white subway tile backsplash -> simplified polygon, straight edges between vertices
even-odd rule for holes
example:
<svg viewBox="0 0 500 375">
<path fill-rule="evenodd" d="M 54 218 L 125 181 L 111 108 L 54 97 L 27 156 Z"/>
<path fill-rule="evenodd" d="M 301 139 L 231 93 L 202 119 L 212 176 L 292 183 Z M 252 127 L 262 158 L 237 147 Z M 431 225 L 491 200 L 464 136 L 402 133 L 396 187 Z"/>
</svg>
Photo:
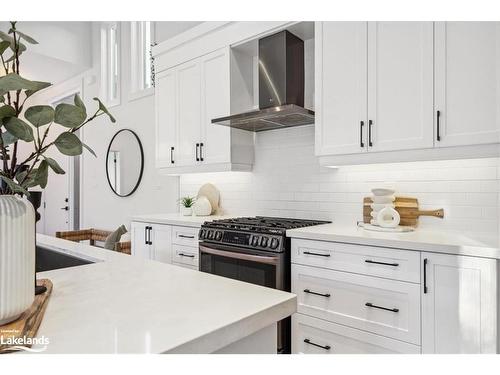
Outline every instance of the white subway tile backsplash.
<svg viewBox="0 0 500 375">
<path fill-rule="evenodd" d="M 336 169 L 322 168 L 314 154 L 314 127 L 308 126 L 260 133 L 256 135 L 254 172 L 232 172 L 182 175 L 180 179 L 180 195 L 194 195 L 203 183 L 210 182 L 216 185 L 221 192 L 221 201 L 224 212 L 228 214 L 283 216 L 311 219 L 333 220 L 340 223 L 353 225 L 362 218 L 362 199 L 370 194 L 371 188 L 379 186 L 393 186 L 399 194 L 418 198 L 422 209 L 445 208 L 445 218 L 420 217 L 420 226 L 424 228 L 444 229 L 458 231 L 478 238 L 498 236 L 499 231 L 500 163 L 498 158 L 416 162 L 349 166 Z"/>
</svg>

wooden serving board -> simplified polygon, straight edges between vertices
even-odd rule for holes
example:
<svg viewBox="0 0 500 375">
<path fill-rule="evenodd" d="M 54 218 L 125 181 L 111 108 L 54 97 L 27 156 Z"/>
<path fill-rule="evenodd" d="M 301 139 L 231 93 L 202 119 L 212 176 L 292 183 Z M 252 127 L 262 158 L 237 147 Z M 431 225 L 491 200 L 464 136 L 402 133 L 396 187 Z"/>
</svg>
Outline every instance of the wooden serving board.
<svg viewBox="0 0 500 375">
<path fill-rule="evenodd" d="M 418 218 L 421 216 L 431 216 L 439 218 L 444 218 L 444 209 L 430 210 L 419 210 L 419 206 L 418 199 L 409 197 L 404 197 L 396 196 L 393 203 L 401 218 L 400 225 L 416 227 L 418 224 Z M 370 197 L 365 197 L 363 201 L 363 221 L 370 224 L 372 208 L 370 206 L 373 202 Z"/>
<path fill-rule="evenodd" d="M 12 338 L 24 337 L 35 338 L 39 327 L 43 318 L 52 290 L 53 286 L 51 281 L 47 279 L 37 280 L 37 285 L 44 286 L 47 288 L 47 292 L 36 296 L 34 301 L 30 308 L 23 313 L 17 320 L 2 326 L 0 326 L 0 335 L 3 339 L 4 342 Z M 0 354 L 8 353 L 18 351 L 19 349 L 12 348 L 5 344 L 0 344 Z M 27 345 L 26 346 L 31 347 L 31 345 Z"/>
</svg>

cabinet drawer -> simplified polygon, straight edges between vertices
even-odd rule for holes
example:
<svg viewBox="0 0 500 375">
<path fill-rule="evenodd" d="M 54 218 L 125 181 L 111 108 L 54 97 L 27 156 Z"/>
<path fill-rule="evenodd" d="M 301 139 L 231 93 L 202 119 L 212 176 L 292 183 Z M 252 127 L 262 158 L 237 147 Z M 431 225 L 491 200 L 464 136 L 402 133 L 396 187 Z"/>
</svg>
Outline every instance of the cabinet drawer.
<svg viewBox="0 0 500 375">
<path fill-rule="evenodd" d="M 416 283 L 420 283 L 420 259 L 419 252 L 413 251 L 384 248 L 369 246 L 348 244 L 336 242 L 314 241 L 308 240 L 292 239 L 292 263 L 315 266 L 337 270 L 351 272 L 397 280 L 407 281 Z"/>
<path fill-rule="evenodd" d="M 188 266 L 192 268 L 198 269 L 198 247 L 191 247 L 180 245 L 172 244 L 172 263 L 174 264 Z"/>
<path fill-rule="evenodd" d="M 199 228 L 194 227 L 172 226 L 172 243 L 175 244 L 188 246 L 197 247 L 198 245 L 198 236 Z"/>
<path fill-rule="evenodd" d="M 298 295 L 298 312 L 333 322 L 349 326 L 377 334 L 420 345 L 420 285 L 409 283 L 311 267 L 293 264 L 292 269 L 292 292 Z"/>
<path fill-rule="evenodd" d="M 384 337 L 378 335 L 311 317 L 301 314 L 294 314 L 292 317 L 292 353 L 297 354 L 395 354 L 399 353 L 404 354 L 418 354 L 422 351 L 419 346 Z"/>
</svg>

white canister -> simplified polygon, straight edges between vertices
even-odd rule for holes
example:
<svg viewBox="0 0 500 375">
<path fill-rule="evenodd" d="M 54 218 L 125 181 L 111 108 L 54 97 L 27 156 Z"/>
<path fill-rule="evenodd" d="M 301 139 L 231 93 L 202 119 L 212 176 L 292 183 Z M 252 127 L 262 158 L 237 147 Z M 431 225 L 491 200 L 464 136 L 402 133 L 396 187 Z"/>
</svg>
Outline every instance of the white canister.
<svg viewBox="0 0 500 375">
<path fill-rule="evenodd" d="M 193 206 L 193 211 L 196 216 L 207 216 L 211 215 L 212 209 L 210 202 L 207 197 L 203 196 L 201 196 L 196 199 L 196 201 Z"/>
<path fill-rule="evenodd" d="M 387 228 L 395 228 L 399 225 L 400 221 L 400 215 L 397 210 L 393 208 L 388 206 L 379 211 L 376 218 L 376 221 L 379 226 Z"/>
<path fill-rule="evenodd" d="M 0 313 L 0 326 L 15 320 L 26 310 L 30 307 L 34 300 L 35 266 L 35 212 L 33 206 L 27 199 L 9 195 L 0 195 Z"/>
</svg>

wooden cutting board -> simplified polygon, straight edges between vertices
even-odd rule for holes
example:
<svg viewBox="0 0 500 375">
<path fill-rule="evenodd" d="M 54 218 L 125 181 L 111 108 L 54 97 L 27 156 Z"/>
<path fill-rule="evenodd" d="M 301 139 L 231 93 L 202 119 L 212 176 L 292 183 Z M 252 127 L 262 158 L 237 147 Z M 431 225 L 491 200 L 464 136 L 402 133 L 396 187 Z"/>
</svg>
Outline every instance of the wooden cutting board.
<svg viewBox="0 0 500 375">
<path fill-rule="evenodd" d="M 444 218 L 444 209 L 430 210 L 419 210 L 418 198 L 404 197 L 396 196 L 393 203 L 401 218 L 400 225 L 416 227 L 418 224 L 418 218 L 421 216 L 431 216 L 439 218 Z M 370 224 L 372 208 L 370 206 L 373 202 L 370 197 L 365 197 L 363 201 L 363 221 Z"/>
<path fill-rule="evenodd" d="M 37 280 L 37 285 L 45 286 L 48 290 L 44 293 L 36 296 L 34 301 L 30 308 L 23 313 L 16 321 L 0 326 L 0 336 L 2 336 L 4 342 L 12 338 L 24 337 L 35 338 L 39 327 L 43 318 L 52 290 L 53 286 L 51 281 L 47 279 Z M 20 349 L 13 348 L 5 344 L 0 345 L 0 354 L 10 353 L 20 350 Z M 31 345 L 27 345 L 26 346 L 31 347 Z"/>
</svg>

